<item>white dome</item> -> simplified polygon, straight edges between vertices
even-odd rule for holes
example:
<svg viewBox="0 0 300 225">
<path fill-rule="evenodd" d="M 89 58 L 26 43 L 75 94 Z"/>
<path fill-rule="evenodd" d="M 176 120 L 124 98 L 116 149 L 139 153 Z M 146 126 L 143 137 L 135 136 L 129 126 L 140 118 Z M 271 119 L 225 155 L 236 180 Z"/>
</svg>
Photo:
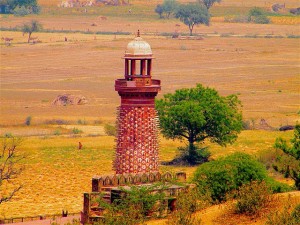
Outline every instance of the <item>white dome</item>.
<svg viewBox="0 0 300 225">
<path fill-rule="evenodd" d="M 152 53 L 151 46 L 145 41 L 140 37 L 138 36 L 132 41 L 128 43 L 125 53 L 125 57 L 132 56 L 152 56 Z"/>
</svg>

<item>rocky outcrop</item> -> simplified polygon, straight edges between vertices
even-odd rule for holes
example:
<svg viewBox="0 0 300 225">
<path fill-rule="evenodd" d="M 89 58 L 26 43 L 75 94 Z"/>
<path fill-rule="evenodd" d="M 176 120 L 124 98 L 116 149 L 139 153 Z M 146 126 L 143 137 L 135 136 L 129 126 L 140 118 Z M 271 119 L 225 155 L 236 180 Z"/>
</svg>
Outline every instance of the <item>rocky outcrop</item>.
<svg viewBox="0 0 300 225">
<path fill-rule="evenodd" d="M 53 100 L 52 105 L 64 105 L 62 106 L 69 105 L 82 105 L 87 103 L 87 101 L 85 97 L 80 95 L 62 94 L 63 95 L 59 95 Z"/>
</svg>

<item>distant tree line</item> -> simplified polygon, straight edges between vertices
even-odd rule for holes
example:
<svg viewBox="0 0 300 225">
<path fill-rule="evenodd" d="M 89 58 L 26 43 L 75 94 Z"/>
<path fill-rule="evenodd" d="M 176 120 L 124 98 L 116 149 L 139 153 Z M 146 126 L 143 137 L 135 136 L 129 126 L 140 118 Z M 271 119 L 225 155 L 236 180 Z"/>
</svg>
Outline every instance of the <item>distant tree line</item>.
<svg viewBox="0 0 300 225">
<path fill-rule="evenodd" d="M 40 7 L 37 2 L 37 0 L 0 0 L 0 13 L 7 14 L 13 13 L 14 14 L 22 16 L 33 13 L 35 14 L 39 13 L 41 8 Z"/>
</svg>

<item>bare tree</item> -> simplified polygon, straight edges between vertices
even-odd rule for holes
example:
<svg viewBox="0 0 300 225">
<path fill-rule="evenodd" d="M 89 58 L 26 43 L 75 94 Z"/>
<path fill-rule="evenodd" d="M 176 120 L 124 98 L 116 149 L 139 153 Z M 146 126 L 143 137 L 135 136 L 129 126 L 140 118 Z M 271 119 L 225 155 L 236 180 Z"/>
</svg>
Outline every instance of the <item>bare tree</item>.
<svg viewBox="0 0 300 225">
<path fill-rule="evenodd" d="M 21 164 L 21 160 L 24 160 L 24 155 L 20 154 L 17 148 L 20 144 L 22 140 L 19 138 L 9 136 L 3 138 L 2 143 L 0 155 L 0 204 L 4 202 L 10 201 L 13 197 L 23 186 L 16 182 L 16 178 L 20 175 L 24 168 Z"/>
</svg>

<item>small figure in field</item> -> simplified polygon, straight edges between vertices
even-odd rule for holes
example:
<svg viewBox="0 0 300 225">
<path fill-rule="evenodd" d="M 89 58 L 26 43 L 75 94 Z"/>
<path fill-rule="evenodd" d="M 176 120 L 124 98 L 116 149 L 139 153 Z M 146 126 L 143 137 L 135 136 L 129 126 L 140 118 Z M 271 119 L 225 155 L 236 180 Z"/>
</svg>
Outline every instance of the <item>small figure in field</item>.
<svg viewBox="0 0 300 225">
<path fill-rule="evenodd" d="M 4 40 L 6 46 L 10 46 L 11 44 L 11 40 L 12 42 L 13 38 L 9 38 L 5 37 L 6 38 L 2 37 L 2 40 Z"/>
<path fill-rule="evenodd" d="M 38 37 L 29 37 L 28 42 L 29 44 L 31 40 L 32 44 L 35 44 L 39 42 L 39 41 Z"/>
<path fill-rule="evenodd" d="M 62 213 L 62 217 L 67 217 L 68 215 L 68 211 L 66 209 L 66 213 L 63 209 Z"/>
<path fill-rule="evenodd" d="M 64 38 L 65 42 L 69 41 L 68 40 L 67 37 Z"/>
<path fill-rule="evenodd" d="M 80 141 L 79 144 L 78 149 L 81 150 L 83 146 Z"/>
</svg>

